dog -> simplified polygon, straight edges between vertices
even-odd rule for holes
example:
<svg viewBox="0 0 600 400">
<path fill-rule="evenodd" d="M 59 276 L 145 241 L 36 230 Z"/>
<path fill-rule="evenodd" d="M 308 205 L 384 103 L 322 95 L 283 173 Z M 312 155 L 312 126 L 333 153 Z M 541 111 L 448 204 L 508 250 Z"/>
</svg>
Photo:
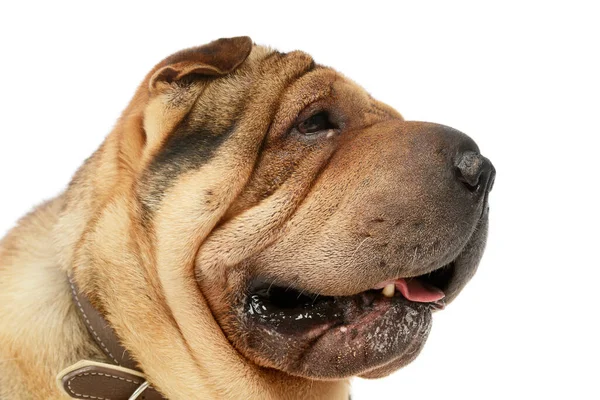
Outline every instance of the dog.
<svg viewBox="0 0 600 400">
<path fill-rule="evenodd" d="M 432 314 L 452 301 L 474 274 L 486 244 L 489 197 L 496 169 L 466 134 L 442 125 L 404 120 L 402 115 L 329 67 L 320 66 L 305 52 L 282 53 L 255 44 L 246 36 L 219 40 L 170 55 L 149 72 L 106 140 L 76 173 L 65 192 L 30 212 L 0 243 L 0 398 L 5 399 L 121 398 L 216 399 L 348 399 L 350 377 L 380 378 L 412 362 L 423 346 L 431 328 Z"/>
</svg>

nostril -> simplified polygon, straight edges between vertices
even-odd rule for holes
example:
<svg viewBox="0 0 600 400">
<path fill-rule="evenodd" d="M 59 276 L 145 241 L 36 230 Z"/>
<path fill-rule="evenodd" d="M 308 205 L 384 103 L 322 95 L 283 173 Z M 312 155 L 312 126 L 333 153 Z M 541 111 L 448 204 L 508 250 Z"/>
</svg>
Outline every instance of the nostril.
<svg viewBox="0 0 600 400">
<path fill-rule="evenodd" d="M 479 176 L 475 179 L 473 179 L 466 177 L 462 174 L 460 169 L 457 168 L 457 172 L 458 180 L 462 182 L 465 187 L 471 192 L 475 192 L 479 189 L 480 185 Z"/>
<path fill-rule="evenodd" d="M 486 187 L 492 173 L 493 168 L 489 160 L 477 153 L 472 151 L 468 151 L 463 153 L 457 161 L 455 167 L 457 179 L 462 182 L 467 189 L 472 192 L 478 191 L 482 186 Z"/>
</svg>

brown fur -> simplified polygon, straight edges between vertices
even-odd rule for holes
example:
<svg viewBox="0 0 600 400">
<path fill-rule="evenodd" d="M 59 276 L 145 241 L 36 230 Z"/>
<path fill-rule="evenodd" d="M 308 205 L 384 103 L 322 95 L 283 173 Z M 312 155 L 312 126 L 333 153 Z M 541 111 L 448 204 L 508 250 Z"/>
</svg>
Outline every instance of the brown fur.
<svg viewBox="0 0 600 400">
<path fill-rule="evenodd" d="M 156 66 L 147 76 L 111 134 L 74 177 L 67 191 L 23 219 L 0 244 L 0 395 L 1 399 L 62 398 L 53 380 L 59 371 L 81 359 L 106 360 L 88 335 L 71 302 L 66 274 L 70 274 L 110 323 L 153 385 L 170 398 L 348 399 L 348 375 L 381 376 L 408 362 L 390 359 L 382 370 L 356 364 L 349 373 L 310 375 L 311 365 L 296 364 L 294 349 L 282 356 L 253 349 L 232 310 L 250 275 L 263 272 L 286 283 L 296 279 L 303 288 L 328 295 L 349 295 L 365 290 L 399 272 L 407 276 L 421 274 L 459 256 L 469 243 L 468 258 L 479 260 L 486 235 L 474 235 L 475 230 L 485 231 L 481 204 L 454 212 L 423 186 L 424 179 L 446 195 L 454 195 L 454 189 L 445 189 L 437 172 L 408 173 L 398 181 L 389 165 L 401 170 L 421 171 L 423 166 L 442 164 L 446 143 L 439 137 L 428 136 L 429 126 L 406 125 L 400 115 L 333 70 L 318 66 L 304 52 L 282 54 L 251 44 L 247 38 L 235 38 L 179 53 Z M 317 141 L 289 138 L 290 128 L 319 109 L 328 109 L 344 130 Z M 403 187 L 419 207 L 404 207 L 404 219 L 413 226 L 422 225 L 417 234 L 395 219 L 397 202 L 382 204 L 381 198 L 391 198 L 390 183 Z M 431 147 L 435 156 L 409 161 L 399 161 L 414 147 Z M 393 229 L 404 232 L 397 250 L 381 250 Z M 475 270 L 471 268 L 448 296 L 453 298 Z M 303 342 L 300 349 L 312 357 Z M 398 265 L 410 257 L 412 262 Z"/>
</svg>

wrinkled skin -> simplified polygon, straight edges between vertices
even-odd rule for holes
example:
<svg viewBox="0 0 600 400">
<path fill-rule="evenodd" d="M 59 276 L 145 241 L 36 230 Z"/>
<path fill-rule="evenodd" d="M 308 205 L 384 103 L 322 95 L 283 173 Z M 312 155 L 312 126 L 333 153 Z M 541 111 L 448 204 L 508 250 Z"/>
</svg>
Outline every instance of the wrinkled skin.
<svg viewBox="0 0 600 400">
<path fill-rule="evenodd" d="M 395 305 L 379 304 L 381 314 L 377 319 L 360 307 L 344 306 L 346 318 L 323 318 L 320 322 L 300 328 L 298 321 L 284 329 L 274 323 L 256 323 L 256 317 L 248 314 L 249 283 L 257 276 L 276 285 L 325 296 L 353 296 L 391 278 L 422 275 L 454 262 L 453 275 L 444 288 L 447 304 L 457 295 L 474 273 L 484 248 L 487 229 L 487 188 L 472 193 L 457 179 L 454 164 L 463 152 L 479 150 L 468 136 L 450 128 L 434 124 L 404 121 L 400 114 L 373 99 L 359 87 L 328 68 L 306 66 L 284 92 L 250 180 L 219 226 L 200 249 L 196 261 L 196 273 L 199 284 L 226 335 L 240 352 L 258 364 L 311 378 L 334 379 L 352 376 L 378 377 L 386 375 L 414 359 L 424 344 L 431 325 L 431 314 L 426 306 L 394 299 Z M 226 246 L 235 247 L 237 243 L 227 242 L 241 230 L 250 235 L 261 235 L 259 219 L 262 211 L 282 209 L 282 198 L 287 209 L 277 223 L 277 233 L 268 240 L 268 245 L 214 274 L 205 271 L 210 254 Z M 309 138 L 300 134 L 293 126 L 308 116 L 325 110 L 337 127 L 332 134 L 319 134 Z M 327 88 L 306 102 L 316 88 Z M 354 338 L 339 331 L 346 324 Z M 257 227 L 253 233 L 247 226 L 253 224 Z"/>
<path fill-rule="evenodd" d="M 34 210 L 0 244 L 0 303 L 0 345 L 1 365 L 0 398 L 58 398 L 57 373 L 82 359 L 110 362 L 88 333 L 71 300 L 68 275 L 107 321 L 152 386 L 169 398 L 348 399 L 348 377 L 382 377 L 407 364 L 418 355 L 432 326 L 432 309 L 439 309 L 456 297 L 475 272 L 485 246 L 488 215 L 487 197 L 494 180 L 494 168 L 468 136 L 442 125 L 407 121 L 394 109 L 378 101 L 353 82 L 301 52 L 281 53 L 256 45 L 247 37 L 220 40 L 167 57 L 149 72 L 108 138 L 78 171 L 65 193 Z M 421 300 L 404 287 L 445 294 L 444 299 Z"/>
</svg>

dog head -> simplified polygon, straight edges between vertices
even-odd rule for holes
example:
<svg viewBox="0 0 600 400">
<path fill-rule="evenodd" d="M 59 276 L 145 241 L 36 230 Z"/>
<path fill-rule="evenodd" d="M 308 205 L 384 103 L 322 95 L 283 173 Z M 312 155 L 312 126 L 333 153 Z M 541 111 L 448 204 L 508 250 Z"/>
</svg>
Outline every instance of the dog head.
<svg viewBox="0 0 600 400">
<path fill-rule="evenodd" d="M 200 369 L 202 377 L 210 376 L 210 363 L 242 371 L 275 371 L 304 378 L 334 380 L 352 376 L 375 377 L 385 376 L 416 358 L 431 328 L 431 312 L 452 301 L 476 271 L 486 241 L 488 201 L 495 169 L 469 137 L 451 128 L 431 123 L 405 121 L 401 115 L 331 68 L 318 65 L 304 52 L 279 53 L 253 44 L 247 37 L 220 40 L 178 53 L 164 60 L 149 73 L 111 135 L 76 177 L 68 194 L 69 212 L 63 219 L 64 262 L 74 265 L 76 277 L 95 305 L 107 315 L 123 342 L 157 385 L 168 393 L 169 381 L 161 379 L 161 360 L 168 359 L 180 368 Z"/>
</svg>

